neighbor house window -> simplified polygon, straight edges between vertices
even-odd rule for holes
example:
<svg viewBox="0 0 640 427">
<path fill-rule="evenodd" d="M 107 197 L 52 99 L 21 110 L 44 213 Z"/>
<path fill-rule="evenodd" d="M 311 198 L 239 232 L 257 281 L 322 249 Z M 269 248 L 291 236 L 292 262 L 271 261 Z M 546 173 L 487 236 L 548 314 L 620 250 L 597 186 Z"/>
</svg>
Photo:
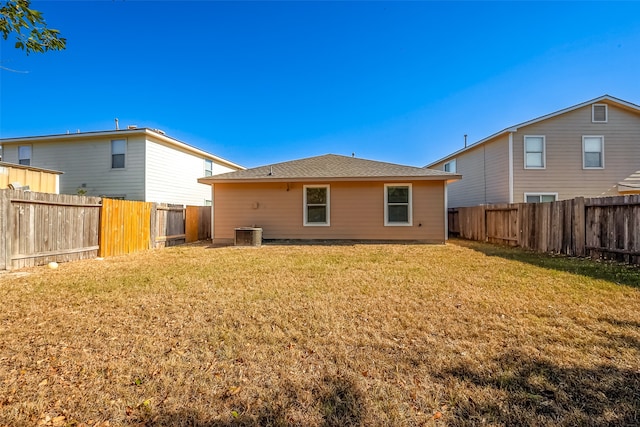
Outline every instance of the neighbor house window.
<svg viewBox="0 0 640 427">
<path fill-rule="evenodd" d="M 18 162 L 20 165 L 24 165 L 28 166 L 31 165 L 31 147 L 32 146 L 29 145 L 25 146 L 19 146 L 18 149 Z"/>
<path fill-rule="evenodd" d="M 213 164 L 212 160 L 208 159 L 205 159 L 204 174 L 205 177 L 213 176 L 212 175 L 213 168 Z"/>
<path fill-rule="evenodd" d="M 114 169 L 120 168 L 124 168 L 125 166 L 126 144 L 126 140 L 122 139 L 116 140 L 111 140 L 111 167 Z"/>
<path fill-rule="evenodd" d="M 592 123 L 606 123 L 608 120 L 608 106 L 605 104 L 592 104 Z"/>
<path fill-rule="evenodd" d="M 525 203 L 534 203 L 553 202 L 557 200 L 558 194 L 556 193 L 525 193 Z"/>
<path fill-rule="evenodd" d="M 600 169 L 604 168 L 604 140 L 603 136 L 583 136 L 583 169 Z"/>
<path fill-rule="evenodd" d="M 526 169 L 545 169 L 545 136 L 524 136 L 525 166 Z"/>
<path fill-rule="evenodd" d="M 304 185 L 304 226 L 326 226 L 330 225 L 330 187 L 327 185 Z"/>
<path fill-rule="evenodd" d="M 443 170 L 446 172 L 456 173 L 456 160 L 454 159 L 444 164 L 444 166 Z"/>
<path fill-rule="evenodd" d="M 412 188 L 411 184 L 385 184 L 384 189 L 384 199 L 385 211 L 384 222 L 385 226 L 408 226 L 412 225 Z"/>
</svg>

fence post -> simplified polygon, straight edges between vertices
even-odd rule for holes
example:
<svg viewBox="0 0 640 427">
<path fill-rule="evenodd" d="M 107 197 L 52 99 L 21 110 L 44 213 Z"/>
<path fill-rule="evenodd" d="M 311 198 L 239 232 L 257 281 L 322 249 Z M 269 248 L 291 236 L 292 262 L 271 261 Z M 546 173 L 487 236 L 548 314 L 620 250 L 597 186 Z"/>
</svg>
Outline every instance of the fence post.
<svg viewBox="0 0 640 427">
<path fill-rule="evenodd" d="M 9 270 L 11 266 L 11 251 L 10 244 L 12 232 L 10 229 L 12 221 L 10 217 L 10 203 L 9 190 L 0 190 L 0 229 L 3 233 L 0 237 L 0 270 Z"/>
<path fill-rule="evenodd" d="M 150 228 L 149 249 L 156 249 L 157 230 L 158 228 L 157 223 L 158 219 L 157 210 L 157 205 L 159 204 L 155 203 L 151 203 L 150 224 Z"/>
<path fill-rule="evenodd" d="M 584 197 L 578 197 L 573 200 L 573 233 L 575 252 L 575 256 L 585 256 L 586 254 L 585 250 L 586 240 L 586 210 Z"/>
</svg>

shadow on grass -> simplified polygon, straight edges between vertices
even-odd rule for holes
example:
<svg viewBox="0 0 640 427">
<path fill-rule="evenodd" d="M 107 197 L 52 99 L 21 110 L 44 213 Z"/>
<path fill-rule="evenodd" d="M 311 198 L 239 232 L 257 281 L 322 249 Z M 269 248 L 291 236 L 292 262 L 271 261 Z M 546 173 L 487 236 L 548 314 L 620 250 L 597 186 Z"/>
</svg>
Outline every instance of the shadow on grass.
<svg viewBox="0 0 640 427">
<path fill-rule="evenodd" d="M 455 417 L 448 423 L 453 426 L 490 425 L 581 426 L 640 426 L 640 371 L 623 369 L 603 365 L 591 368 L 577 367 L 562 368 L 549 361 L 532 358 L 519 354 L 510 354 L 495 360 L 495 369 L 473 370 L 463 365 L 455 366 L 438 375 L 444 380 L 454 378 L 470 389 L 467 399 L 462 399 L 458 394 L 454 409 Z"/>
<path fill-rule="evenodd" d="M 343 377 L 333 377 L 325 376 L 321 382 L 311 389 L 312 402 L 302 403 L 299 397 L 306 393 L 290 383 L 280 394 L 272 396 L 271 402 L 262 403 L 261 407 L 252 409 L 244 402 L 240 396 L 224 396 L 220 398 L 226 400 L 227 405 L 235 408 L 223 417 L 228 419 L 211 419 L 192 410 L 186 409 L 175 412 L 153 412 L 140 415 L 131 421 L 137 425 L 162 426 L 216 427 L 239 426 L 282 426 L 315 424 L 327 427 L 340 426 L 363 426 L 363 410 L 362 397 L 352 381 Z"/>
<path fill-rule="evenodd" d="M 596 261 L 589 259 L 539 253 L 518 248 L 460 239 L 451 239 L 450 243 L 477 251 L 489 256 L 493 256 L 526 263 L 544 268 L 581 275 L 592 278 L 604 280 L 633 287 L 640 287 L 640 268 L 636 266 L 629 266 L 618 263 L 606 261 Z"/>
</svg>

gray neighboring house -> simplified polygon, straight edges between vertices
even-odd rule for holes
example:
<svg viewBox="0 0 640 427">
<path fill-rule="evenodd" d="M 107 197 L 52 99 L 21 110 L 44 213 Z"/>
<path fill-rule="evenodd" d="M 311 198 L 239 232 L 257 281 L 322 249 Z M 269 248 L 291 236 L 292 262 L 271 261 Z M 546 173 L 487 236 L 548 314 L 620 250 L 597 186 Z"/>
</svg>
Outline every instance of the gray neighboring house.
<svg viewBox="0 0 640 427">
<path fill-rule="evenodd" d="M 89 196 L 102 196 L 119 199 L 194 205 L 206 205 L 211 203 L 210 187 L 197 182 L 197 178 L 244 169 L 243 167 L 171 137 L 157 129 L 130 127 L 129 129 L 0 139 L 0 143 L 3 147 L 3 160 L 19 164 L 64 171 L 64 175 L 60 179 L 60 194 L 85 194 Z"/>
<path fill-rule="evenodd" d="M 452 183 L 447 187 L 449 207 L 457 207 L 501 203 L 542 202 L 575 198 L 579 196 L 592 197 L 640 193 L 640 106 L 608 95 L 599 97 L 529 121 L 512 126 L 427 165 L 431 169 L 455 172 L 464 176 L 461 181 Z"/>
</svg>

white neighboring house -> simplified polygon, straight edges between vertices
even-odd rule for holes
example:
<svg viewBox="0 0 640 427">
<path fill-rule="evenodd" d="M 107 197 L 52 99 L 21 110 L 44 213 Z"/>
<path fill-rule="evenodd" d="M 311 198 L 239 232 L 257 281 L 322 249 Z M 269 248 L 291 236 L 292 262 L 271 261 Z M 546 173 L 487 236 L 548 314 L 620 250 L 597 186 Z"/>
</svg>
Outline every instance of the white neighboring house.
<svg viewBox="0 0 640 427">
<path fill-rule="evenodd" d="M 3 147 L 3 160 L 19 164 L 64 171 L 60 181 L 60 194 L 81 194 L 131 200 L 171 203 L 187 205 L 211 205 L 211 194 L 209 185 L 197 183 L 198 178 L 245 169 L 243 167 L 166 135 L 163 131 L 146 128 L 128 128 L 130 129 L 0 139 L 0 143 Z"/>
</svg>

